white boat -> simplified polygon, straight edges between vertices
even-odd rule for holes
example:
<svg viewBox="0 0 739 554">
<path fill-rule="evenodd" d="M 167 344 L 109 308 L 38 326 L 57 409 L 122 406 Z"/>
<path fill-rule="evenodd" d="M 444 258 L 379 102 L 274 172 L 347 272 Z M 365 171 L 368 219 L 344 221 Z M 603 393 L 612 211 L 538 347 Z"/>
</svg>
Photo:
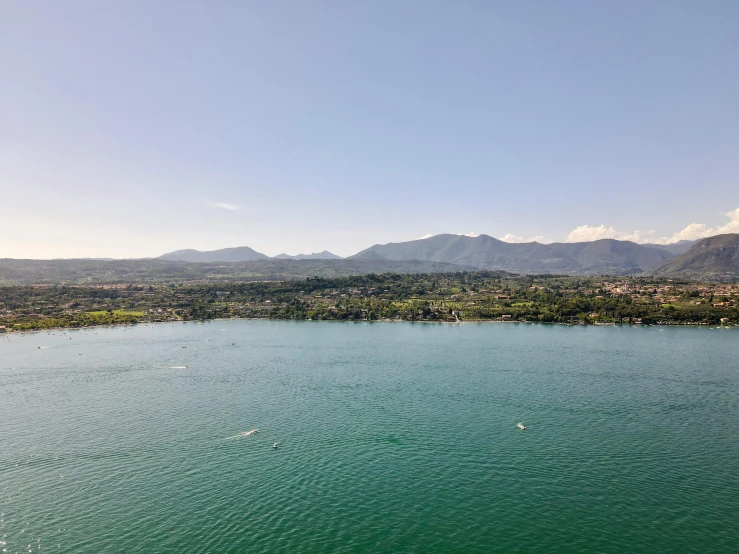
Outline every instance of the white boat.
<svg viewBox="0 0 739 554">
<path fill-rule="evenodd" d="M 276 449 L 278 445 L 277 441 L 275 444 L 274 442 L 273 449 Z"/>
<path fill-rule="evenodd" d="M 527 427 L 521 423 L 518 423 L 517 426 L 520 430 L 524 430 L 528 428 Z"/>
</svg>

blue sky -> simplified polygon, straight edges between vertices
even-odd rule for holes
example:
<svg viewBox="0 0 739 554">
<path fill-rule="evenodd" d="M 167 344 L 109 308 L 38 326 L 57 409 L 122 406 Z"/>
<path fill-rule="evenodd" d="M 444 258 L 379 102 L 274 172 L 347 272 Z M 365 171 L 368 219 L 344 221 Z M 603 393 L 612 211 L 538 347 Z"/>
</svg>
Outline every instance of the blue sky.
<svg viewBox="0 0 739 554">
<path fill-rule="evenodd" d="M 346 256 L 376 243 L 407 240 L 441 232 L 484 233 L 508 240 L 584 240 L 607 237 L 665 241 L 739 229 L 739 2 L 713 0 L 470 2 L 401 1 L 147 2 L 29 2 L 0 0 L 0 257 L 147 257 L 182 248 L 212 249 L 245 244 L 270 255 L 324 250 Z"/>
</svg>

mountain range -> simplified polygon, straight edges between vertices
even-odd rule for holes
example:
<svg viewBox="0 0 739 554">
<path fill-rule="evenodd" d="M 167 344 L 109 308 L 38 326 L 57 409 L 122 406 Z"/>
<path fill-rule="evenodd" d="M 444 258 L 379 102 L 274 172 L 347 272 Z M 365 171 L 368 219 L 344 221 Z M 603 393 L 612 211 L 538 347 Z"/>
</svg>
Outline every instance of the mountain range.
<svg viewBox="0 0 739 554">
<path fill-rule="evenodd" d="M 508 243 L 486 235 L 473 237 L 450 234 L 443 234 L 421 239 L 399 243 L 377 244 L 346 259 L 368 261 L 425 261 L 452 264 L 469 268 L 497 270 L 526 273 L 594 274 L 611 274 L 618 275 L 648 272 L 663 265 L 680 253 L 685 251 L 693 244 L 685 241 L 667 246 L 652 244 L 642 245 L 627 241 L 606 239 L 589 242 L 541 244 L 537 242 L 523 243 Z M 318 253 L 293 255 L 283 254 L 271 258 L 248 247 L 242 246 L 211 251 L 181 250 L 161 255 L 159 259 L 173 261 L 198 262 L 242 262 L 273 259 L 312 260 L 336 260 L 341 258 L 327 251 Z"/>
<path fill-rule="evenodd" d="M 245 246 L 228 248 L 210 251 L 200 251 L 192 249 L 185 249 L 167 253 L 159 257 L 158 259 L 174 261 L 199 262 L 237 262 L 261 260 L 269 259 L 269 257 L 250 248 Z"/>
<path fill-rule="evenodd" d="M 300 254 L 292 256 L 284 253 L 273 257 L 272 259 L 281 259 L 304 260 L 338 260 L 343 258 L 332 253 L 326 250 L 318 253 L 306 254 Z"/>
<path fill-rule="evenodd" d="M 739 234 L 727 234 L 694 241 L 685 240 L 670 244 L 639 244 L 628 241 L 605 239 L 587 242 L 542 244 L 537 242 L 521 243 L 508 243 L 483 234 L 476 237 L 450 234 L 442 234 L 400 243 L 376 244 L 345 259 L 368 262 L 413 261 L 449 264 L 466 270 L 473 269 L 499 270 L 520 273 L 551 273 L 575 275 L 620 275 L 653 274 L 697 279 L 730 279 L 739 277 Z M 319 253 L 291 255 L 281 254 L 271 258 L 248 247 L 243 246 L 212 251 L 182 250 L 165 254 L 159 259 L 192 262 L 243 262 L 263 260 L 342 260 L 327 250 Z"/>
<path fill-rule="evenodd" d="M 706 238 L 698 241 L 687 251 L 677 256 L 656 270 L 655 274 L 662 276 L 680 277 L 686 279 L 734 280 L 739 278 L 739 234 L 725 234 Z"/>
<path fill-rule="evenodd" d="M 416 273 L 494 270 L 531 274 L 550 273 L 572 275 L 627 275 L 652 274 L 662 277 L 701 280 L 739 280 L 739 234 L 723 234 L 695 241 L 683 241 L 669 245 L 644 244 L 608 239 L 576 243 L 507 243 L 486 235 L 475 237 L 443 234 L 412 241 L 375 245 L 345 259 L 326 251 L 310 254 L 268 256 L 245 246 L 211 251 L 180 250 L 149 259 L 113 260 L 104 259 L 38 260 L 0 259 L 0 283 L 72 283 L 92 279 L 97 282 L 166 281 L 209 279 L 271 279 L 286 280 L 311 276 L 342 276 L 389 272 L 400 273 Z"/>
<path fill-rule="evenodd" d="M 280 254 L 271 258 L 250 248 L 246 246 L 227 248 L 210 251 L 202 251 L 191 249 L 179 250 L 164 254 L 157 259 L 173 261 L 200 262 L 240 262 L 275 259 L 312 260 L 319 260 L 342 259 L 341 257 L 333 254 L 325 250 L 319 253 L 305 254 L 301 254 L 293 256 L 286 254 Z"/>
<path fill-rule="evenodd" d="M 674 257 L 668 250 L 619 240 L 605 239 L 590 242 L 541 244 L 537 242 L 523 243 L 508 243 L 486 235 L 474 237 L 444 234 L 408 242 L 375 245 L 351 257 L 356 259 L 387 260 L 428 260 L 469 266 L 481 269 L 500 270 L 523 273 L 604 274 L 616 275 L 642 273 L 658 267 Z"/>
<path fill-rule="evenodd" d="M 665 250 L 676 256 L 681 254 L 689 250 L 697 241 L 693 240 L 681 240 L 674 243 L 666 244 L 644 243 L 641 245 L 644 246 L 658 248 Z"/>
</svg>

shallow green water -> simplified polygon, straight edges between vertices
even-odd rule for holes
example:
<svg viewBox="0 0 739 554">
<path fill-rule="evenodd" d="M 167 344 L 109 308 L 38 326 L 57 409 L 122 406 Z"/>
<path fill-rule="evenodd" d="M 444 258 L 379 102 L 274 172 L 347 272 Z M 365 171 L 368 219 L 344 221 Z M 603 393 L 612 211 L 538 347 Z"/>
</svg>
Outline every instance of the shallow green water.
<svg viewBox="0 0 739 554">
<path fill-rule="evenodd" d="M 668 328 L 593 328 L 505 324 L 362 324 L 229 321 L 33 334 L 0 338 L 0 548 L 12 552 L 139 552 L 738 552 L 739 538 L 739 330 Z M 261 430 L 255 436 L 226 439 L 255 426 Z"/>
</svg>

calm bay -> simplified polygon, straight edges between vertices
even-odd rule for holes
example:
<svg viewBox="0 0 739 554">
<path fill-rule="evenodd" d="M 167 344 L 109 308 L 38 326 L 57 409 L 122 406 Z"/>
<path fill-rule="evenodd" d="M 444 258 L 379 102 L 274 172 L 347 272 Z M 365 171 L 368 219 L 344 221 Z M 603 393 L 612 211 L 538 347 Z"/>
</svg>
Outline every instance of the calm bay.
<svg viewBox="0 0 739 554">
<path fill-rule="evenodd" d="M 552 325 L 284 322 L 232 320 L 59 331 L 0 336 L 0 551 L 15 552 L 590 552 L 737 552 L 739 535 L 739 329 L 666 327 L 568 327 Z M 239 436 L 256 427 L 256 435 Z"/>
</svg>

